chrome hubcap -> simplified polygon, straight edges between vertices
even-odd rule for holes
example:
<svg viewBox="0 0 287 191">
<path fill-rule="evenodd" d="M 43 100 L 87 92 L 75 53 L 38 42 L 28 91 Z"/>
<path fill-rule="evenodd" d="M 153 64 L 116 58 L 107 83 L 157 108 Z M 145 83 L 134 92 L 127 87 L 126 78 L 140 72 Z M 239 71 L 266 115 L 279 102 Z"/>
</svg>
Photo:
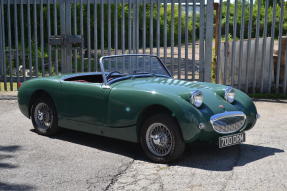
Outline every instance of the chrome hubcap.
<svg viewBox="0 0 287 191">
<path fill-rule="evenodd" d="M 174 145 L 174 139 L 170 131 L 164 124 L 160 123 L 154 123 L 149 126 L 147 131 L 146 134 L 146 140 L 147 146 L 150 152 L 151 152 L 155 155 L 160 157 L 165 156 L 169 154 Z"/>
<path fill-rule="evenodd" d="M 38 120 L 42 121 L 43 120 L 43 116 L 44 114 L 42 112 L 38 111 Z"/>
<path fill-rule="evenodd" d="M 35 122 L 39 131 L 44 132 L 46 132 L 51 126 L 53 119 L 52 111 L 46 103 L 38 103 L 35 108 L 34 115 Z"/>
<path fill-rule="evenodd" d="M 166 134 L 160 133 L 159 134 L 153 135 L 151 135 L 152 140 L 154 143 L 155 144 L 159 146 L 163 146 L 167 144 L 168 139 Z"/>
</svg>

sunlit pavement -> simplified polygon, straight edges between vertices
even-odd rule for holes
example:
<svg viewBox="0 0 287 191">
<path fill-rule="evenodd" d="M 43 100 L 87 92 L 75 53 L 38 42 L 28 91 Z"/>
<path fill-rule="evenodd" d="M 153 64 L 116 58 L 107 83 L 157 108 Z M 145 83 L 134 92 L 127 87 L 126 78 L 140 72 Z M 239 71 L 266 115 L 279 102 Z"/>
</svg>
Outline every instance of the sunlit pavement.
<svg viewBox="0 0 287 191">
<path fill-rule="evenodd" d="M 223 149 L 218 149 L 212 145 L 194 144 L 188 147 L 181 161 L 171 165 L 156 164 L 148 162 L 141 150 L 139 145 L 97 136 L 65 130 L 60 134 L 51 138 L 37 135 L 33 130 L 32 123 L 20 113 L 16 100 L 9 100 L 0 96 L 0 190 L 213 190 L 271 190 L 278 191 L 287 189 L 287 101 L 280 102 L 267 100 L 263 101 L 256 101 L 257 108 L 261 116 L 255 127 L 247 132 L 247 140 L 244 144 Z"/>
</svg>

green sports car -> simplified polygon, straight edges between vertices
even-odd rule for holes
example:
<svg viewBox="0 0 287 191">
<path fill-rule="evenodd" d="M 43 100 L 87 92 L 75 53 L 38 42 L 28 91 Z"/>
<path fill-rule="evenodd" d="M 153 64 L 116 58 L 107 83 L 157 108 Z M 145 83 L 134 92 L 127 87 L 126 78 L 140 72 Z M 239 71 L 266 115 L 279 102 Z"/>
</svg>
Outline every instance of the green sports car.
<svg viewBox="0 0 287 191">
<path fill-rule="evenodd" d="M 220 148 L 245 142 L 245 131 L 250 129 L 254 126 L 259 115 L 253 102 L 247 95 L 239 90 L 227 86 L 202 82 L 178 80 L 173 78 L 168 70 L 157 56 L 133 54 L 131 55 L 121 55 L 102 57 L 99 65 L 101 72 L 83 73 L 32 79 L 24 82 L 19 90 L 18 97 L 19 108 L 24 115 L 31 119 L 37 133 L 50 136 L 58 132 L 61 128 L 65 128 L 140 143 L 143 150 L 149 159 L 155 162 L 167 163 L 178 159 L 185 150 L 185 145 L 197 140 L 216 143 Z"/>
</svg>

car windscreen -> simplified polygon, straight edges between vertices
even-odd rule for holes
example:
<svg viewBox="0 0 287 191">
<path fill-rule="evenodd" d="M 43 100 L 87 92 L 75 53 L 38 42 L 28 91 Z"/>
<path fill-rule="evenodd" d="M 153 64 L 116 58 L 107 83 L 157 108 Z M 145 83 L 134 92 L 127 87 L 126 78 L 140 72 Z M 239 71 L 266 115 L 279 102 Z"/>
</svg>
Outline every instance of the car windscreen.
<svg viewBox="0 0 287 191">
<path fill-rule="evenodd" d="M 121 74 L 128 75 L 144 74 L 148 74 L 161 75 L 170 76 L 169 72 L 167 70 L 164 66 L 162 62 L 156 56 L 144 55 L 121 55 L 119 56 L 103 57 L 101 63 L 105 72 L 117 72 Z"/>
</svg>

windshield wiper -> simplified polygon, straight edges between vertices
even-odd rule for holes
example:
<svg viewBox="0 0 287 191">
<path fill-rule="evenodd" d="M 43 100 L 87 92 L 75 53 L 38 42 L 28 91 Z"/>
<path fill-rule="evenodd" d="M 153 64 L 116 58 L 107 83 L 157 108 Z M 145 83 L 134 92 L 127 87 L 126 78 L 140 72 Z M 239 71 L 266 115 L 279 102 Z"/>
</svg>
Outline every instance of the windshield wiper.
<svg viewBox="0 0 287 191">
<path fill-rule="evenodd" d="M 138 75 L 136 74 L 142 75 L 140 74 L 147 75 L 149 74 L 150 76 L 157 77 L 165 77 L 169 78 L 170 76 L 163 74 L 158 74 L 146 72 L 134 72 L 133 76 L 134 75 Z"/>
<path fill-rule="evenodd" d="M 133 74 L 134 75 L 138 75 L 145 74 L 143 75 L 148 74 L 154 76 L 156 75 L 154 73 L 144 72 L 138 72 L 134 71 Z"/>
<path fill-rule="evenodd" d="M 149 74 L 149 72 L 140 72 L 134 71 L 133 74 Z"/>
<path fill-rule="evenodd" d="M 163 74 L 154 74 L 154 76 L 159 77 L 163 77 L 170 78 L 171 76 Z"/>
</svg>

